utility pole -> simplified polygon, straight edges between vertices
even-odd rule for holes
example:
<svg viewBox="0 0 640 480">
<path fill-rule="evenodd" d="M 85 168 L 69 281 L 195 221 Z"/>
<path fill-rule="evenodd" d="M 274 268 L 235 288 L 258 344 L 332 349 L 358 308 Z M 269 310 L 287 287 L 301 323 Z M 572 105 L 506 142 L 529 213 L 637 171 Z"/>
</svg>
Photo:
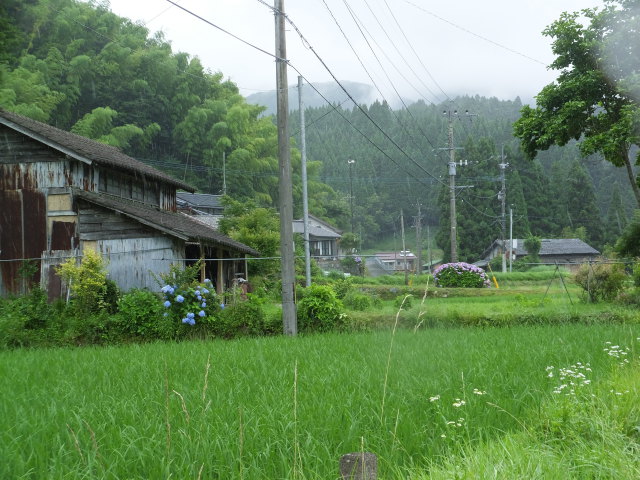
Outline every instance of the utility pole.
<svg viewBox="0 0 640 480">
<path fill-rule="evenodd" d="M 416 271 L 418 275 L 422 273 L 422 253 L 421 220 L 421 205 L 418 201 L 417 207 L 418 211 L 417 212 L 417 220 L 415 225 L 416 231 L 416 247 L 417 263 L 417 267 Z"/>
<path fill-rule="evenodd" d="M 454 263 L 458 261 L 457 248 L 457 227 L 456 204 L 456 186 L 455 179 L 456 173 L 455 148 L 453 144 L 453 118 L 458 116 L 457 110 L 446 110 L 442 113 L 448 116 L 448 141 L 449 159 L 448 165 L 450 198 L 450 239 L 451 261 Z M 467 109 L 464 114 L 469 118 L 476 114 L 470 114 Z M 462 161 L 460 161 L 460 166 L 463 165 Z M 465 160 L 464 165 L 468 165 Z"/>
<path fill-rule="evenodd" d="M 223 187 L 222 191 L 223 195 L 226 195 L 227 193 L 226 176 L 226 152 L 223 151 Z"/>
<path fill-rule="evenodd" d="M 296 306 L 294 302 L 295 282 L 293 235 L 293 210 L 292 181 L 288 123 L 288 89 L 285 26 L 284 0 L 274 0 L 275 18 L 276 89 L 277 93 L 277 123 L 278 135 L 280 235 L 282 294 L 283 331 L 285 335 L 297 336 L 297 327 Z"/>
<path fill-rule="evenodd" d="M 311 284 L 311 268 L 309 236 L 309 223 L 308 200 L 307 175 L 306 143 L 305 128 L 305 120 L 303 98 L 303 77 L 298 75 L 298 87 L 299 105 L 301 145 L 301 163 L 302 183 L 303 205 L 303 222 L 304 228 L 303 232 L 304 238 L 305 263 L 306 285 L 308 288 Z"/>
<path fill-rule="evenodd" d="M 351 233 L 354 233 L 354 223 L 353 196 L 353 177 L 352 170 L 354 163 L 355 165 L 355 160 L 349 158 L 348 163 L 349 167 L 350 187 L 350 202 L 351 224 Z"/>
<path fill-rule="evenodd" d="M 498 195 L 498 199 L 501 200 L 501 237 L 502 259 L 502 272 L 505 273 L 506 271 L 506 247 L 505 243 L 506 223 L 505 207 L 506 199 L 506 187 L 505 172 L 506 168 L 509 164 L 505 162 L 504 150 L 504 146 L 502 146 L 501 162 L 499 165 L 501 172 L 501 190 Z"/>
<path fill-rule="evenodd" d="M 428 222 L 427 223 L 427 240 L 428 260 L 428 270 L 430 274 L 432 271 L 432 263 L 433 265 L 432 256 L 431 245 L 430 230 L 430 226 Z"/>
<path fill-rule="evenodd" d="M 512 271 L 513 248 L 513 211 L 511 207 L 510 208 L 510 237 L 509 258 L 509 273 L 513 272 Z"/>
<path fill-rule="evenodd" d="M 407 258 L 407 254 L 405 240 L 405 234 L 403 214 L 403 210 L 401 208 L 401 220 L 400 218 L 401 224 L 402 247 L 402 255 L 404 256 L 404 260 L 403 265 L 405 277 L 405 285 L 408 285 L 408 277 Z"/>
<path fill-rule="evenodd" d="M 449 171 L 450 207 L 450 248 L 451 262 L 456 263 L 457 261 L 457 234 L 456 207 L 455 178 L 456 174 L 455 153 L 453 145 L 453 127 L 451 110 L 449 111 L 448 120 L 448 128 L 449 166 Z"/>
</svg>

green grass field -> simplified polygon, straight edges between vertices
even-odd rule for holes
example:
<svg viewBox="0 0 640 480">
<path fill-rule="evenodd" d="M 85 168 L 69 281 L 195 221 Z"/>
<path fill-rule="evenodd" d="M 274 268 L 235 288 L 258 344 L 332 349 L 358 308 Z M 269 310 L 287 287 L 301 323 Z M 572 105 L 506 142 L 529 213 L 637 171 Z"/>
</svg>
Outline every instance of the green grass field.
<svg viewBox="0 0 640 480">
<path fill-rule="evenodd" d="M 490 461 L 510 463 L 496 453 L 514 445 L 513 456 L 547 440 L 548 430 L 537 430 L 542 418 L 566 420 L 567 414 L 559 410 L 558 378 L 548 378 L 547 367 L 560 368 L 590 363 L 589 381 L 579 395 L 605 399 L 625 368 L 636 373 L 640 326 L 606 323 L 498 328 L 439 328 L 309 336 L 92 348 L 1 351 L 0 360 L 0 478 L 60 479 L 65 478 L 145 479 L 154 478 L 249 479 L 338 479 L 338 460 L 342 454 L 364 450 L 378 454 L 379 478 L 470 478 L 516 478 L 473 475 L 482 468 L 491 469 Z M 593 475 L 573 478 L 621 478 L 618 473 L 640 472 L 640 466 L 627 458 L 637 458 L 638 436 L 633 436 L 633 425 L 640 425 L 638 409 L 622 410 L 630 425 L 624 425 L 631 450 L 618 452 Z M 616 344 L 627 348 L 631 366 L 622 367 L 602 348 Z M 640 393 L 635 385 L 618 396 L 632 406 L 640 403 Z M 602 450 L 609 452 L 598 429 L 590 432 Z M 554 459 L 543 443 L 544 462 Z M 536 462 L 521 454 L 532 465 Z"/>
</svg>

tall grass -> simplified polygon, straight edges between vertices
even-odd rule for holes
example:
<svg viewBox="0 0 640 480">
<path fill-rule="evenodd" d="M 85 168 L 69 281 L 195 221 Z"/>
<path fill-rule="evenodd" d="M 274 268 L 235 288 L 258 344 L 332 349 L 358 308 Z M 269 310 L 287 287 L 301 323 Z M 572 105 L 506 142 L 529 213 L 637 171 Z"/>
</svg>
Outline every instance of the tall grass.
<svg viewBox="0 0 640 480">
<path fill-rule="evenodd" d="M 553 387 L 546 375 L 545 366 L 591 362 L 594 382 L 610 374 L 611 360 L 602 350 L 605 341 L 637 346 L 638 326 L 604 325 L 562 325 L 553 327 L 465 329 L 396 330 L 391 351 L 389 332 L 342 335 L 336 334 L 291 338 L 275 338 L 98 348 L 0 351 L 0 478 L 121 478 L 328 479 L 337 477 L 339 456 L 347 452 L 369 451 L 378 454 L 380 478 L 402 478 L 406 472 L 434 467 L 466 446 L 479 445 L 517 433 L 538 416 Z"/>
</svg>

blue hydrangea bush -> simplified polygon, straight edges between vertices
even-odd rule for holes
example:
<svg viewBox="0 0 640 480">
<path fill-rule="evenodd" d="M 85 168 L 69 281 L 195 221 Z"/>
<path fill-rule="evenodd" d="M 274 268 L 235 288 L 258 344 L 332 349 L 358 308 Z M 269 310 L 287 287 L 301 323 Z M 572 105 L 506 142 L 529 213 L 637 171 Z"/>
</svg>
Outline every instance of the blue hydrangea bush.
<svg viewBox="0 0 640 480">
<path fill-rule="evenodd" d="M 165 285 L 160 289 L 163 296 L 163 305 L 165 309 L 164 316 L 183 324 L 193 326 L 199 323 L 205 324 L 214 322 L 219 315 L 224 306 L 219 299 L 210 280 L 206 279 L 204 283 L 195 283 L 188 285 Z"/>
<path fill-rule="evenodd" d="M 433 275 L 436 287 L 451 288 L 477 288 L 490 287 L 490 280 L 484 270 L 474 265 L 463 262 L 447 263 L 440 266 L 434 271 Z"/>
</svg>

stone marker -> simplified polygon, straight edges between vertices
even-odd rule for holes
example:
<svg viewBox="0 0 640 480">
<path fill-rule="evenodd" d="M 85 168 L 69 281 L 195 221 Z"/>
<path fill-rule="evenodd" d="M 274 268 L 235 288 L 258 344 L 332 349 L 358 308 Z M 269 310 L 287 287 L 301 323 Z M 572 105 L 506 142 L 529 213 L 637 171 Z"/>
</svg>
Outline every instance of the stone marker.
<svg viewBox="0 0 640 480">
<path fill-rule="evenodd" d="M 343 455 L 340 460 L 340 473 L 343 480 L 377 480 L 377 458 L 375 454 L 366 452 L 357 452 Z"/>
</svg>

